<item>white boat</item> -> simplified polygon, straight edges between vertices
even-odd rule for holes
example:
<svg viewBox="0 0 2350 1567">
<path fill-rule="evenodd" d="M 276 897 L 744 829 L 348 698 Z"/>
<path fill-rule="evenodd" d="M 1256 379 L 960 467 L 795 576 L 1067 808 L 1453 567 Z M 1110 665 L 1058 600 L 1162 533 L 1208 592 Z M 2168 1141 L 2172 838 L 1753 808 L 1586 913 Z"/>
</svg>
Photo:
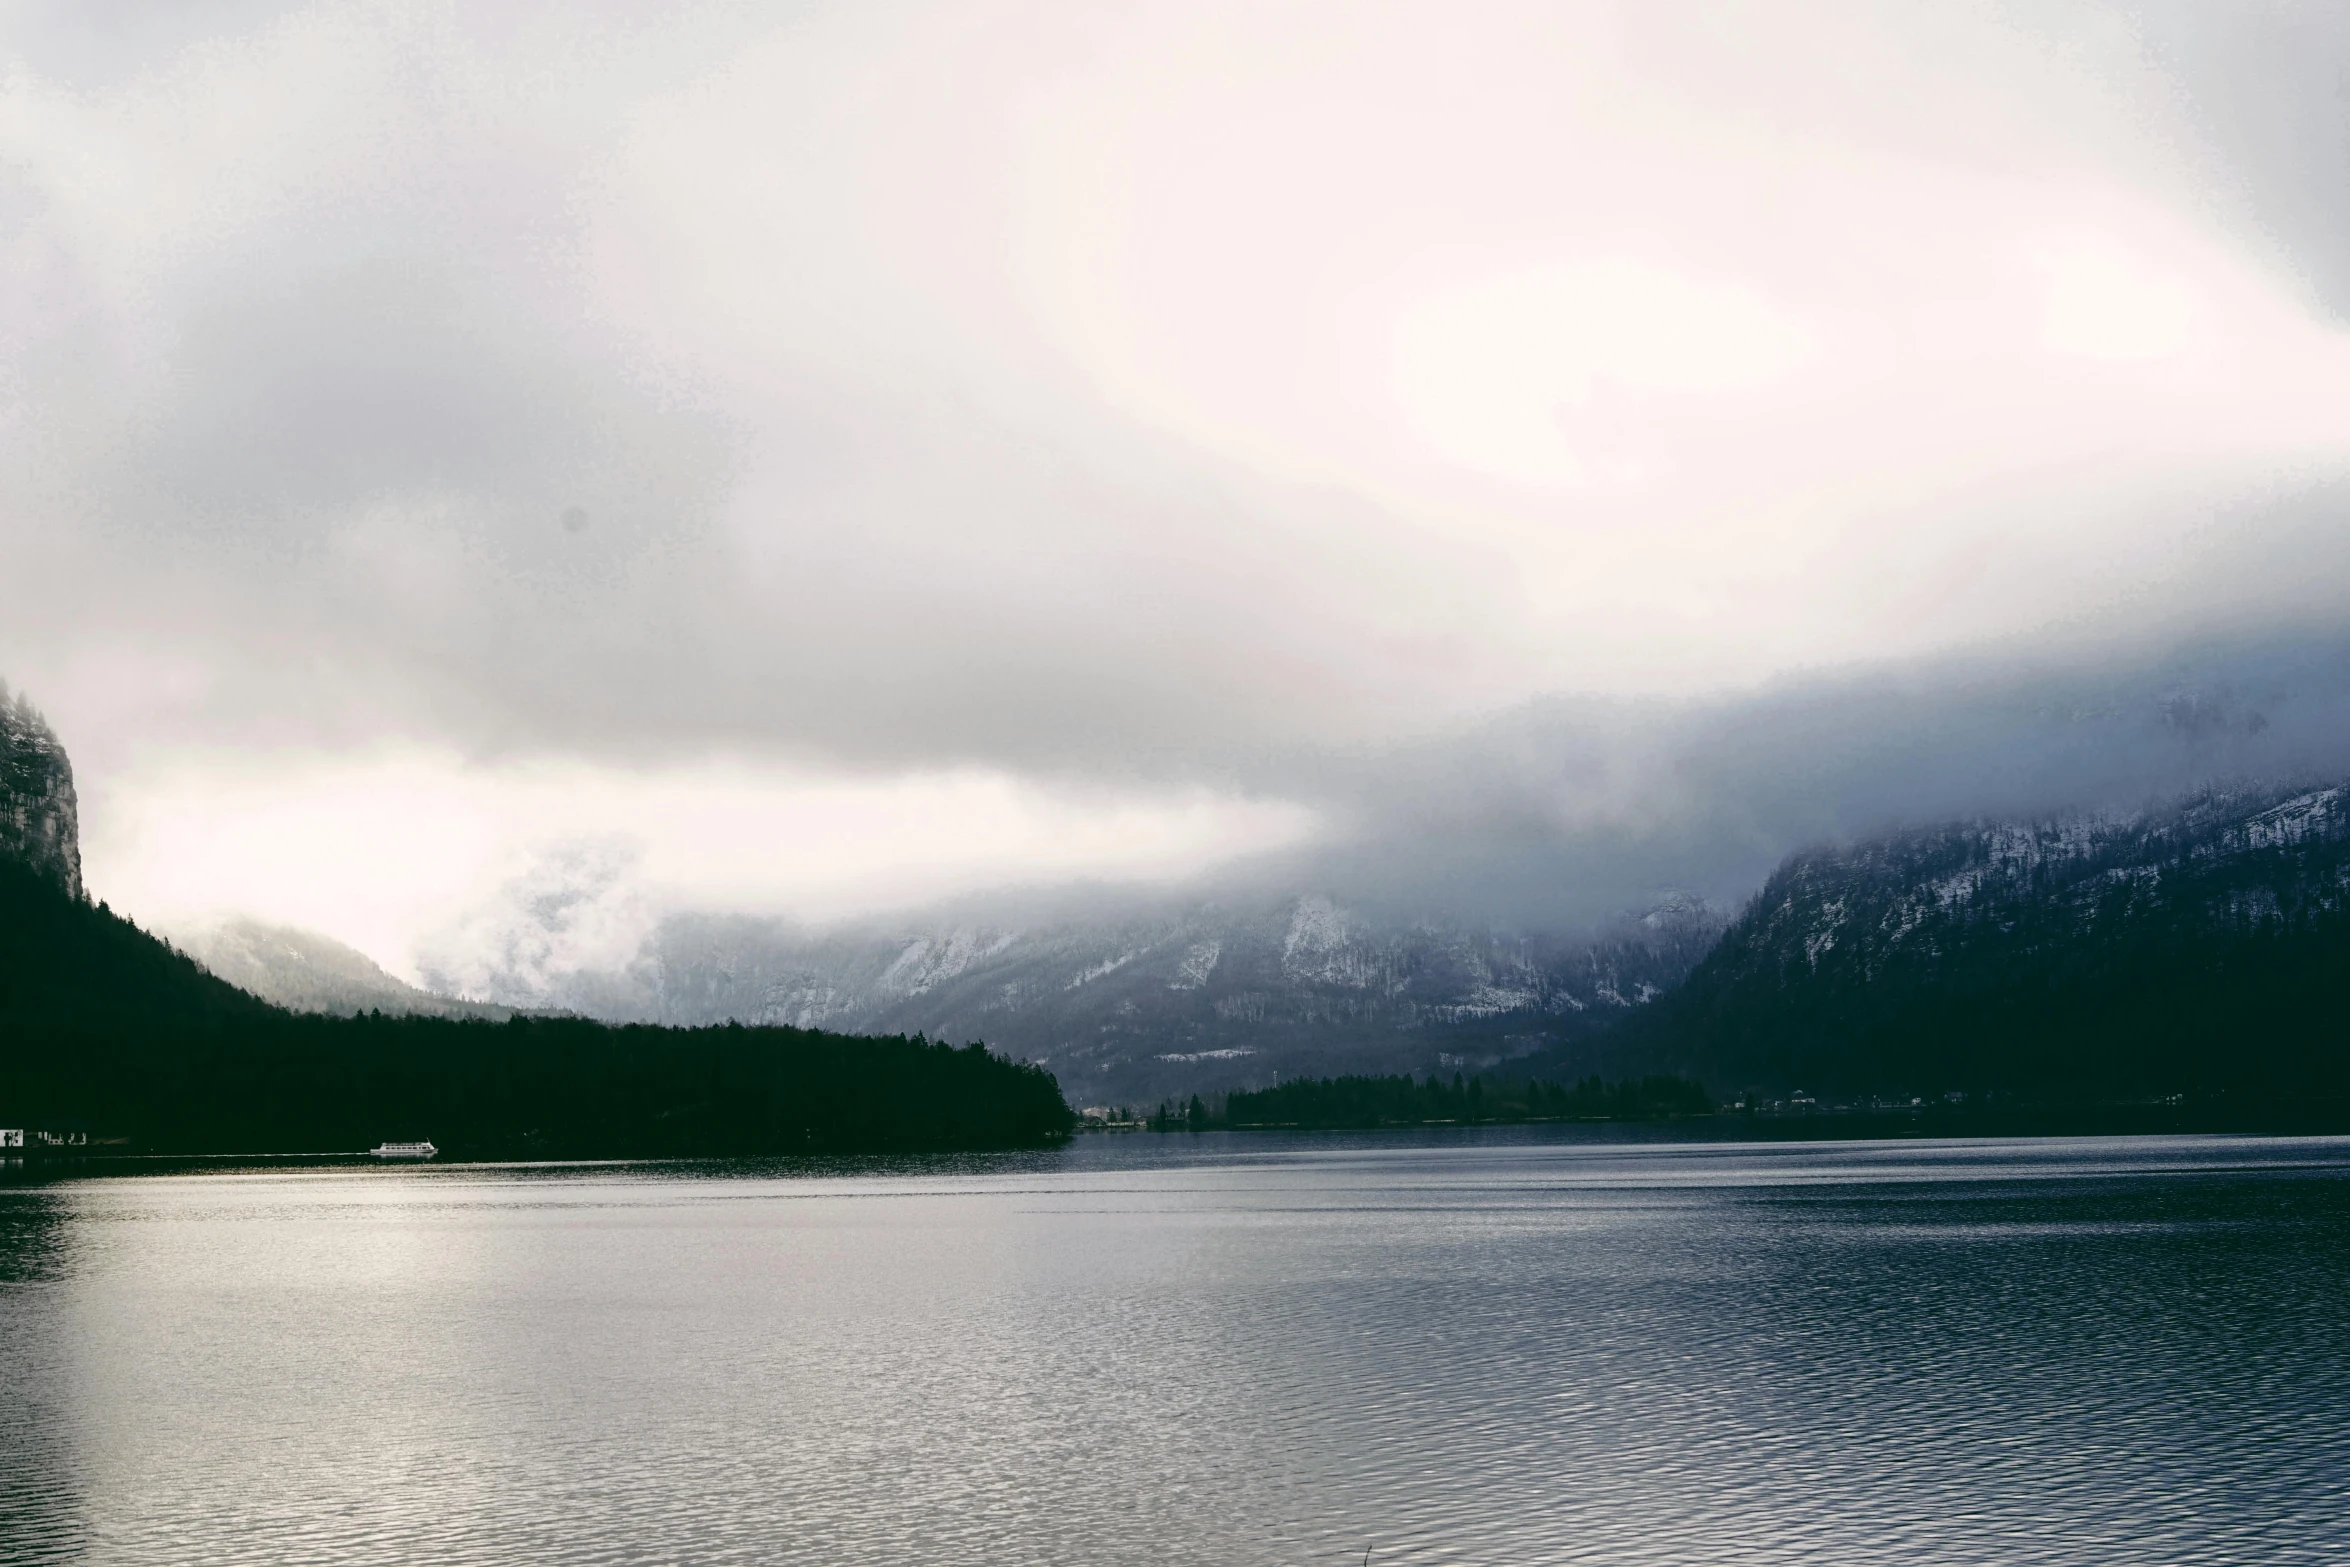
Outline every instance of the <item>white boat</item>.
<svg viewBox="0 0 2350 1567">
<path fill-rule="evenodd" d="M 436 1156 L 438 1150 L 430 1141 L 414 1141 L 402 1142 L 386 1141 L 372 1150 L 372 1156 L 381 1159 L 428 1160 Z"/>
</svg>

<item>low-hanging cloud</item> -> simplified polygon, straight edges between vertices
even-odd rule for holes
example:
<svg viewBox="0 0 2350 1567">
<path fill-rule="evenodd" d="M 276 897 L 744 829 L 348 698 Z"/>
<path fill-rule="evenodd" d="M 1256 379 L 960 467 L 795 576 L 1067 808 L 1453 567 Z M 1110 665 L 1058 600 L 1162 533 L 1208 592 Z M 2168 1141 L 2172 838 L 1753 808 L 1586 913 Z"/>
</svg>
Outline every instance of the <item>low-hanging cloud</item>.
<svg viewBox="0 0 2350 1567">
<path fill-rule="evenodd" d="M 1261 865 L 1255 874 L 1331 891 L 1404 920 L 1431 909 L 1535 929 L 1588 928 L 1682 892 L 1734 907 L 1793 849 L 1908 826 L 1984 816 L 2042 817 L 2077 811 L 2135 811 L 2197 788 L 2350 776 L 2350 633 L 2306 633 L 2187 646 L 2149 663 L 1986 655 L 1789 683 L 1735 701 L 1661 705 L 1552 701 L 1334 781 L 1332 818 L 1350 825 L 1307 851 Z"/>
<path fill-rule="evenodd" d="M 1187 875 L 1090 876 L 1081 882 L 993 888 L 924 904 L 916 900 L 835 922 L 838 936 L 890 942 L 1002 940 L 1011 932 L 1158 927 L 1194 915 L 1334 900 L 1352 926 L 1393 932 L 1429 926 L 1574 940 L 1694 896 L 1725 912 L 1738 906 L 1791 850 L 1888 830 L 1983 816 L 2036 819 L 2083 812 L 2129 814 L 2201 788 L 2339 781 L 2350 774 L 2350 631 L 2287 626 L 2265 635 L 2186 639 L 2151 657 L 2142 645 L 2100 638 L 2062 649 L 1987 648 L 1952 657 L 1786 680 L 1756 694 L 1686 703 L 1548 699 L 1432 741 L 1380 752 L 1289 759 L 1277 783 L 1311 808 L 1321 831 Z M 559 845 L 428 938 L 416 966 L 430 983 L 453 992 L 636 1014 L 669 946 L 696 948 L 708 923 L 670 917 L 725 906 L 721 897 L 658 900 L 655 878 L 598 846 Z M 805 920 L 771 908 L 794 939 L 811 939 Z"/>
</svg>

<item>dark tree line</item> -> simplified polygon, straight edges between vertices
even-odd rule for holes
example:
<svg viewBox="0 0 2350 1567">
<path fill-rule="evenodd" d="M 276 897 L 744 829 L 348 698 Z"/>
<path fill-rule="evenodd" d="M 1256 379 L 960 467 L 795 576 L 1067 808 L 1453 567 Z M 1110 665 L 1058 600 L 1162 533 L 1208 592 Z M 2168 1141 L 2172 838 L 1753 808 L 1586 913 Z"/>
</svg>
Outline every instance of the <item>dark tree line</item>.
<svg viewBox="0 0 2350 1567">
<path fill-rule="evenodd" d="M 371 1015 L 347 1019 L 288 1013 L 237 990 L 102 906 L 85 905 L 16 863 L 0 862 L 0 1125 L 78 1125 L 146 1151 L 201 1153 L 331 1152 L 367 1148 L 381 1140 L 428 1138 L 455 1156 L 701 1156 L 986 1148 L 1040 1144 L 1066 1135 L 1073 1119 L 1053 1078 L 1042 1069 L 919 1038 L 863 1039 L 790 1028 L 609 1026 L 570 1017 L 519 1017 L 507 1022 Z"/>
<path fill-rule="evenodd" d="M 1682 1076 L 1660 1075 L 1610 1082 L 1594 1076 L 1572 1084 L 1456 1075 L 1448 1082 L 1434 1075 L 1422 1080 L 1406 1075 L 1302 1079 L 1261 1090 L 1232 1092 L 1212 1124 L 1238 1128 L 1351 1129 L 1439 1124 L 1488 1124 L 1567 1120 L 1643 1120 L 1711 1112 L 1713 1104 L 1700 1084 Z M 1209 1125 L 1195 1097 L 1190 1115 Z"/>
</svg>

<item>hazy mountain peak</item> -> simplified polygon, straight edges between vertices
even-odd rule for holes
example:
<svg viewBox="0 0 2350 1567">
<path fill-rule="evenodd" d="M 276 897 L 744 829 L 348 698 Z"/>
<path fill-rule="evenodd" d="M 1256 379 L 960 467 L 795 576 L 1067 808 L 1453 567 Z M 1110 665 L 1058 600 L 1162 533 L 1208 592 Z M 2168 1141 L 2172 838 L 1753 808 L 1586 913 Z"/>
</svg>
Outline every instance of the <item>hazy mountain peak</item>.
<svg viewBox="0 0 2350 1567">
<path fill-rule="evenodd" d="M 1509 933 L 1427 912 L 1408 920 L 1375 918 L 1319 890 L 1244 899 L 1227 895 L 1122 906 L 1079 906 L 1012 920 L 957 906 L 825 929 L 747 915 L 672 915 L 619 962 L 551 972 L 518 967 L 493 975 L 485 993 L 501 1001 L 638 1021 L 763 1023 L 973 1040 L 1044 1063 L 1086 1102 L 1263 1083 L 1305 1071 L 1411 1070 L 1443 1060 L 1491 1063 L 1600 1026 L 1669 988 L 1701 958 L 1725 922 L 1698 899 L 1679 896 L 1592 933 Z"/>
<path fill-rule="evenodd" d="M 389 1013 L 505 1017 L 510 1009 L 463 1002 L 431 993 L 401 982 L 359 951 L 317 933 L 239 916 L 171 932 L 173 940 L 216 976 L 260 998 L 292 1010 L 343 1015 L 375 1010 Z"/>
</svg>

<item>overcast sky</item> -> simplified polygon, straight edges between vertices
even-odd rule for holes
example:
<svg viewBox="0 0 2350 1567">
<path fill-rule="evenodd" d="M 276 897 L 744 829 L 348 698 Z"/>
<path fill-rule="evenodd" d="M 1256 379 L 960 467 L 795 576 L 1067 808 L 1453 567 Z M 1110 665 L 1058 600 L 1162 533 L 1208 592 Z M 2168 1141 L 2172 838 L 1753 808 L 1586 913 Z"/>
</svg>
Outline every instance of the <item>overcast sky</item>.
<svg viewBox="0 0 2350 1567">
<path fill-rule="evenodd" d="M 151 920 L 235 907 L 328 931 L 405 971 L 498 885 L 585 847 L 620 857 L 653 903 L 836 915 L 1016 881 L 1172 877 L 1249 855 L 1448 831 L 1487 848 L 1412 872 L 1466 907 L 1524 877 L 1580 874 L 1521 850 L 1607 822 L 1611 841 L 1680 844 L 1593 886 L 1737 881 L 1803 831 L 2191 782 L 2194 769 L 2329 757 L 2350 406 L 2350 17 L 2332 4 L 1290 3 L 135 5 L 0 6 L 0 673 L 47 708 L 78 762 L 93 891 Z M 1844 783 L 1770 786 L 1813 803 L 1734 829 L 1720 811 L 1800 708 Z M 1971 723 L 2087 681 L 2187 751 Z M 2150 712 L 2239 690 L 2301 706 L 2241 757 Z"/>
</svg>

